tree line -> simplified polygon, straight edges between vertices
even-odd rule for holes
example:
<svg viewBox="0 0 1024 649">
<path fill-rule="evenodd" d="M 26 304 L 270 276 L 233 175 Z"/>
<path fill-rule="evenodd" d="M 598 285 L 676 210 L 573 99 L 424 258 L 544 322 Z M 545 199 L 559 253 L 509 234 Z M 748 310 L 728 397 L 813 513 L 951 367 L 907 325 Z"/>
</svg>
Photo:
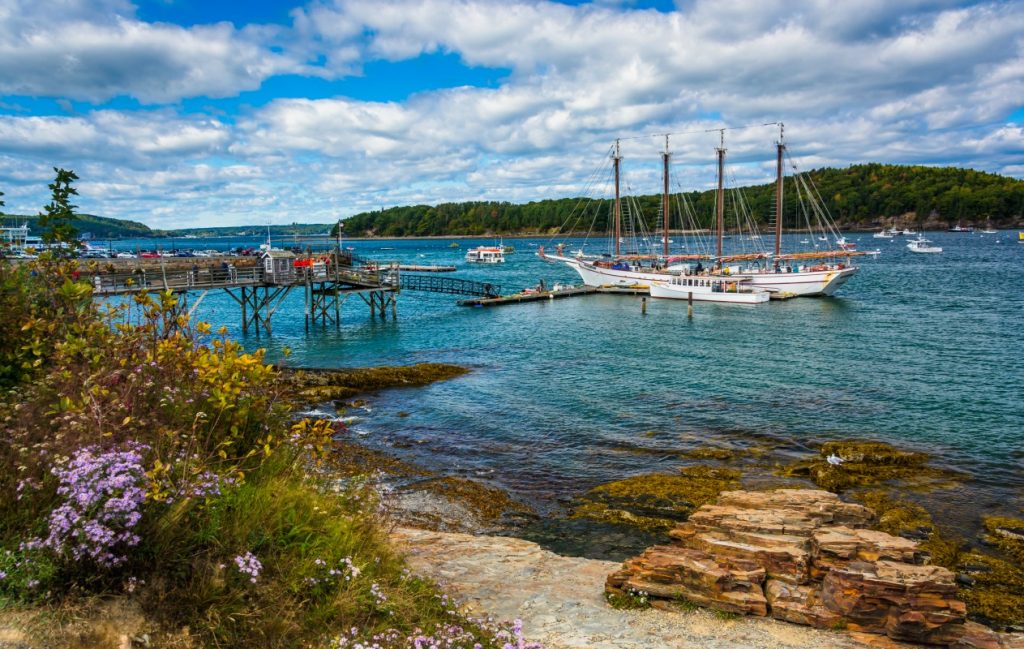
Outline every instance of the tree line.
<svg viewBox="0 0 1024 649">
<path fill-rule="evenodd" d="M 903 223 L 976 224 L 1014 225 L 1021 222 L 1024 211 L 1024 181 L 970 169 L 896 165 L 872 163 L 851 166 L 844 169 L 824 168 L 807 172 L 807 177 L 839 227 L 876 227 L 897 216 Z M 343 235 L 392 237 L 407 236 L 521 234 L 567 231 L 608 231 L 610 201 L 576 197 L 535 201 L 524 204 L 478 201 L 394 207 L 355 215 L 343 221 Z M 741 188 L 752 219 L 763 226 L 774 220 L 775 183 Z M 696 216 L 695 227 L 710 227 L 714 218 L 715 190 L 683 193 Z M 661 195 L 627 196 L 627 202 L 646 216 L 649 226 L 654 226 L 660 212 Z M 785 227 L 799 227 L 796 200 L 788 177 L 783 222 Z"/>
</svg>

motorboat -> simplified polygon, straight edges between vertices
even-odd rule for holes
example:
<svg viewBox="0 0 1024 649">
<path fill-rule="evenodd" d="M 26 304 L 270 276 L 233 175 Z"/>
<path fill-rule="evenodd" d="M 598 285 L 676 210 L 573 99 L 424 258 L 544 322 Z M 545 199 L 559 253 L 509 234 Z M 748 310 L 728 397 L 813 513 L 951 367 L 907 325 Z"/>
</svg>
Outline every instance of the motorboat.
<svg viewBox="0 0 1024 649">
<path fill-rule="evenodd" d="M 504 250 L 502 246 L 478 246 L 480 247 L 468 250 L 465 258 L 467 262 L 474 263 L 481 263 L 490 264 L 505 263 Z"/>
<path fill-rule="evenodd" d="M 907 247 L 911 252 L 918 253 L 941 253 L 943 249 L 941 247 L 930 245 L 931 241 L 923 237 L 923 235 L 919 235 L 917 238 L 913 239 L 907 243 Z"/>
</svg>

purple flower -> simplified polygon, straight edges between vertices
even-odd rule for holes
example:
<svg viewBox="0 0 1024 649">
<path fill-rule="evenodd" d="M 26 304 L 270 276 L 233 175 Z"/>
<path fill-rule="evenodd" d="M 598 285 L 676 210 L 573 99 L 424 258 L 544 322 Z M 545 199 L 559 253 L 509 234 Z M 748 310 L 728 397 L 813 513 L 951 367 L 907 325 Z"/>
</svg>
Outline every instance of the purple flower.
<svg viewBox="0 0 1024 649">
<path fill-rule="evenodd" d="M 256 582 L 263 568 L 262 564 L 255 555 L 247 551 L 245 554 L 234 557 L 234 561 L 239 572 L 243 574 L 249 575 L 251 584 Z"/>
<path fill-rule="evenodd" d="M 103 567 L 115 567 L 127 561 L 123 549 L 139 544 L 140 539 L 132 530 L 142 520 L 141 508 L 145 499 L 145 473 L 142 456 L 149 448 L 140 444 L 130 444 L 123 450 L 100 451 L 94 447 L 86 447 L 78 450 L 67 464 L 51 470 L 60 482 L 56 492 L 65 501 L 51 512 L 48 537 L 38 544 L 76 561 L 90 560 Z"/>
</svg>

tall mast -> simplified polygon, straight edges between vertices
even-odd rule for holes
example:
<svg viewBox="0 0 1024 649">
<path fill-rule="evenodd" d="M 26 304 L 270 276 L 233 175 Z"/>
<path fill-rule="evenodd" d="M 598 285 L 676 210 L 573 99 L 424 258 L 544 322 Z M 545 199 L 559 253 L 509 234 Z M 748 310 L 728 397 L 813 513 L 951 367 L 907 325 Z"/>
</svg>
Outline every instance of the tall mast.
<svg viewBox="0 0 1024 649">
<path fill-rule="evenodd" d="M 621 222 L 620 187 L 620 162 L 621 158 L 620 151 L 620 141 L 616 138 L 615 145 L 615 150 L 613 158 L 615 179 L 614 227 L 615 257 L 620 256 Z"/>
<path fill-rule="evenodd" d="M 669 149 L 669 134 L 665 135 L 665 149 L 662 155 L 663 159 L 663 181 L 664 185 L 663 192 L 663 253 L 665 257 L 669 257 L 669 241 L 670 219 L 669 194 L 669 160 L 670 156 Z"/>
<path fill-rule="evenodd" d="M 777 168 L 776 191 L 776 201 L 775 248 L 775 256 L 778 257 L 781 253 L 782 220 L 783 214 L 783 154 L 785 146 L 784 143 L 784 124 L 780 123 L 780 137 L 777 143 Z"/>
<path fill-rule="evenodd" d="M 717 226 L 716 249 L 716 256 L 721 258 L 723 251 L 724 225 L 724 193 L 723 189 L 724 173 L 724 159 L 726 150 L 724 147 L 724 129 L 720 129 L 720 146 L 716 149 L 718 162 L 718 182 L 716 198 L 716 212 Z"/>
</svg>

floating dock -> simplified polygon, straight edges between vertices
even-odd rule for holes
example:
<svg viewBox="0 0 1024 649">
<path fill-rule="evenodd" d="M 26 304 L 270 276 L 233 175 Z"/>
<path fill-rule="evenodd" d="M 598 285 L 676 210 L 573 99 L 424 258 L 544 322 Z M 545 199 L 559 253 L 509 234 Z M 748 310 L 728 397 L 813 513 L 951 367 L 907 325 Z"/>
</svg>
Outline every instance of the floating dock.
<svg viewBox="0 0 1024 649">
<path fill-rule="evenodd" d="M 461 306 L 482 307 L 495 306 L 559 299 L 599 293 L 606 293 L 632 295 L 647 295 L 650 291 L 645 287 L 590 287 L 584 286 L 545 291 L 532 291 L 491 298 L 476 298 L 461 300 L 457 303 Z"/>
<path fill-rule="evenodd" d="M 397 268 L 402 271 L 438 273 L 455 272 L 458 268 L 453 265 L 413 265 L 401 264 Z"/>
</svg>

